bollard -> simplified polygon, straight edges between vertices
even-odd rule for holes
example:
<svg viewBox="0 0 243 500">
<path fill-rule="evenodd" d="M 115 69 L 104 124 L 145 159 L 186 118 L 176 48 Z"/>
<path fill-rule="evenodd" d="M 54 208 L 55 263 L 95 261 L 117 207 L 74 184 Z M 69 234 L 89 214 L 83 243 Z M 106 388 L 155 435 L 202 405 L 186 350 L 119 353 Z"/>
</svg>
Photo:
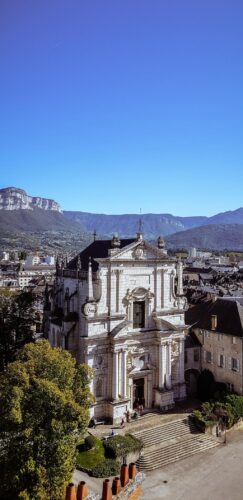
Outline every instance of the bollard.
<svg viewBox="0 0 243 500">
<path fill-rule="evenodd" d="M 110 480 L 109 479 L 105 479 L 103 482 L 102 500 L 112 500 L 112 492 L 110 484 Z"/>
<path fill-rule="evenodd" d="M 76 492 L 75 487 L 73 483 L 69 483 L 67 487 L 66 488 L 66 500 L 76 500 Z"/>
<path fill-rule="evenodd" d="M 121 485 L 122 487 L 126 486 L 126 485 L 129 481 L 128 466 L 127 464 L 123 464 L 121 467 L 120 477 L 121 481 Z"/>
<path fill-rule="evenodd" d="M 130 479 L 134 480 L 137 474 L 137 470 L 136 465 L 135 463 L 130 463 L 129 466 L 129 479 Z"/>
<path fill-rule="evenodd" d="M 89 491 L 87 485 L 85 481 L 81 481 L 78 485 L 77 494 L 77 500 L 85 500 L 87 497 L 89 493 Z"/>
<path fill-rule="evenodd" d="M 112 487 L 112 494 L 114 495 L 118 495 L 120 493 L 121 489 L 121 482 L 119 477 L 115 477 L 113 480 Z"/>
</svg>

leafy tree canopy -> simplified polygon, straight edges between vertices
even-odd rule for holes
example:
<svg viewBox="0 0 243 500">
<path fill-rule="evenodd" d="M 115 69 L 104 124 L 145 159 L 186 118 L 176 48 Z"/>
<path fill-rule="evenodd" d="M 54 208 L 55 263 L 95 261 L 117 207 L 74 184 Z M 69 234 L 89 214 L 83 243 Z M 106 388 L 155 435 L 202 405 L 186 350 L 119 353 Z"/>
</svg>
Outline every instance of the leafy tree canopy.
<svg viewBox="0 0 243 500">
<path fill-rule="evenodd" d="M 70 480 L 74 466 L 77 441 L 87 427 L 89 416 L 89 409 L 93 400 L 89 388 L 92 373 L 89 367 L 85 365 L 75 366 L 75 361 L 68 352 L 58 348 L 53 349 L 47 340 L 28 344 L 20 351 L 15 362 L 9 364 L 6 370 L 0 377 L 0 397 L 1 401 L 0 418 L 0 497 L 13 500 L 19 498 L 35 500 L 58 500 L 63 499 L 65 483 Z"/>
<path fill-rule="evenodd" d="M 17 352 L 27 343 L 33 341 L 34 337 L 35 313 L 34 307 L 36 299 L 32 292 L 21 291 L 20 293 L 1 293 L 0 296 L 0 371 L 4 370 L 8 364 L 16 359 Z"/>
</svg>

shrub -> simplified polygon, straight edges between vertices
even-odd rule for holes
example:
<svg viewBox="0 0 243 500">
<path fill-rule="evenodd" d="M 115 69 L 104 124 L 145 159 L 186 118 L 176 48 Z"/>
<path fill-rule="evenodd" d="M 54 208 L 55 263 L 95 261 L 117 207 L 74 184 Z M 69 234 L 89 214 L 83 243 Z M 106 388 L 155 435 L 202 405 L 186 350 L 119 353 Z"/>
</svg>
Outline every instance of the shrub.
<svg viewBox="0 0 243 500">
<path fill-rule="evenodd" d="M 87 437 L 86 435 L 84 442 L 86 451 L 87 450 L 88 450 L 92 449 L 95 445 L 96 442 L 94 436 L 92 435 L 88 435 Z"/>
<path fill-rule="evenodd" d="M 105 456 L 109 458 L 119 458 L 127 455 L 132 452 L 140 451 L 142 448 L 142 443 L 139 439 L 134 436 L 130 434 L 124 435 L 118 435 L 110 438 L 106 441 L 104 443 L 105 452 Z"/>
<path fill-rule="evenodd" d="M 243 398 L 242 396 L 234 395 L 229 395 L 225 397 L 226 404 L 227 404 L 231 406 L 235 423 L 239 418 L 243 417 Z"/>
<path fill-rule="evenodd" d="M 106 477 L 115 476 L 119 475 L 120 469 L 120 465 L 116 460 L 112 459 L 105 459 L 97 464 L 89 473 L 91 476 L 96 477 Z"/>
</svg>

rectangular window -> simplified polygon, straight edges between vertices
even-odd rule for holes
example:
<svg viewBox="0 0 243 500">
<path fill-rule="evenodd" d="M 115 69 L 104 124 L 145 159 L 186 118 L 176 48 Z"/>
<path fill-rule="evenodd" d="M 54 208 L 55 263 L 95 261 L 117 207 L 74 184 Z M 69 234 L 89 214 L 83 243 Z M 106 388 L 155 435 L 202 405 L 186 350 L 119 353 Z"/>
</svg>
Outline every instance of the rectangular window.
<svg viewBox="0 0 243 500">
<path fill-rule="evenodd" d="M 219 355 L 219 367 L 220 367 L 224 368 L 225 364 L 224 359 L 224 355 L 220 354 L 222 355 Z"/>
<path fill-rule="evenodd" d="M 198 362 L 199 360 L 199 349 L 194 349 L 194 362 Z"/>
<path fill-rule="evenodd" d="M 239 371 L 239 360 L 235 358 L 231 358 L 231 369 L 234 371 Z"/>
<path fill-rule="evenodd" d="M 145 326 L 145 301 L 134 301 L 133 304 L 133 327 L 136 328 L 144 328 Z"/>
<path fill-rule="evenodd" d="M 206 351 L 206 362 L 208 363 L 212 363 L 212 355 L 211 351 Z"/>
<path fill-rule="evenodd" d="M 230 392 L 234 392 L 234 385 L 230 383 L 227 383 L 227 390 Z"/>
</svg>

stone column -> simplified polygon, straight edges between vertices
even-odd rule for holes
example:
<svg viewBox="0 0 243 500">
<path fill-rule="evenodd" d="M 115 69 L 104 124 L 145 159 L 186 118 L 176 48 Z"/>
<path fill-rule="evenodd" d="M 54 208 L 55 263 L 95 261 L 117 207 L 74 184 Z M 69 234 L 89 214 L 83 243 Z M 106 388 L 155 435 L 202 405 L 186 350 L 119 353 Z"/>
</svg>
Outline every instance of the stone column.
<svg viewBox="0 0 243 500">
<path fill-rule="evenodd" d="M 122 394 L 123 398 L 126 398 L 127 396 L 127 351 L 124 350 L 122 353 Z"/>
<path fill-rule="evenodd" d="M 165 364 L 165 347 L 162 343 L 160 346 L 159 344 L 159 386 L 160 388 L 164 388 L 165 380 L 166 367 Z"/>
<path fill-rule="evenodd" d="M 184 338 L 180 338 L 179 343 L 179 383 L 183 383 L 185 379 L 184 378 Z"/>
<path fill-rule="evenodd" d="M 157 299 L 157 268 L 154 268 L 153 274 L 154 276 L 154 310 L 157 311 L 158 302 Z"/>
<path fill-rule="evenodd" d="M 148 396 L 147 400 L 147 404 L 148 408 L 151 408 L 152 406 L 152 396 L 153 392 L 152 387 L 152 373 L 149 373 L 147 377 L 148 384 L 147 382 L 148 389 L 148 393 L 147 396 Z"/>
<path fill-rule="evenodd" d="M 110 273 L 110 313 L 114 313 L 116 310 L 116 274 L 115 270 L 111 270 Z"/>
<path fill-rule="evenodd" d="M 161 271 L 161 309 L 165 308 L 164 307 L 164 303 L 165 289 L 164 276 L 164 272 L 165 272 L 163 268 Z"/>
<path fill-rule="evenodd" d="M 170 390 L 171 388 L 171 342 L 169 342 L 166 347 L 166 388 Z"/>
<path fill-rule="evenodd" d="M 122 394 L 123 379 L 122 366 L 122 352 L 119 352 L 118 355 L 118 396 L 121 396 Z"/>
<path fill-rule="evenodd" d="M 161 305 L 161 271 L 157 269 L 156 272 L 156 306 L 157 310 L 160 309 Z"/>
<path fill-rule="evenodd" d="M 178 277 L 177 286 L 177 295 L 181 296 L 182 294 L 183 296 L 183 266 L 181 260 L 179 260 L 177 264 L 177 279 Z"/>
<path fill-rule="evenodd" d="M 92 273 L 92 268 L 91 259 L 89 260 L 88 273 L 88 292 L 87 299 L 91 301 L 94 300 L 93 297 L 93 290 Z"/>
<path fill-rule="evenodd" d="M 118 361 L 118 352 L 114 351 L 113 354 L 113 371 L 112 390 L 112 396 L 114 400 L 117 400 L 118 398 L 118 374 L 119 376 L 118 369 L 119 368 Z"/>
</svg>

